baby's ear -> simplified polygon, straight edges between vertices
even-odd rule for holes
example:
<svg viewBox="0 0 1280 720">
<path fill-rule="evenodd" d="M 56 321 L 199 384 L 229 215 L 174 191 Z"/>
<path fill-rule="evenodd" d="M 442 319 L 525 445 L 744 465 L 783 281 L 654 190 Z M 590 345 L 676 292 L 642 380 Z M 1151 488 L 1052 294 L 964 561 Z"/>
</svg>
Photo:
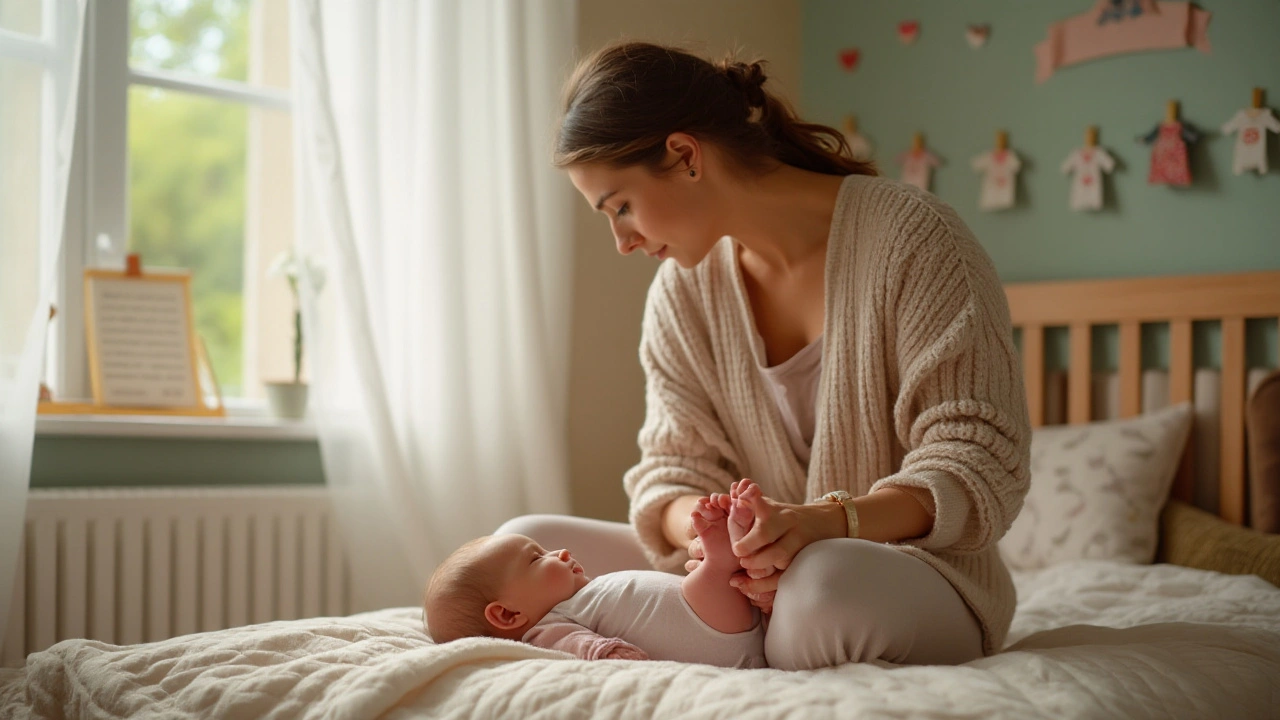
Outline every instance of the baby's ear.
<svg viewBox="0 0 1280 720">
<path fill-rule="evenodd" d="M 485 609 L 485 618 L 491 625 L 500 630 L 507 631 L 517 629 L 526 624 L 526 620 L 522 613 L 508 608 L 495 601 L 488 604 Z"/>
</svg>

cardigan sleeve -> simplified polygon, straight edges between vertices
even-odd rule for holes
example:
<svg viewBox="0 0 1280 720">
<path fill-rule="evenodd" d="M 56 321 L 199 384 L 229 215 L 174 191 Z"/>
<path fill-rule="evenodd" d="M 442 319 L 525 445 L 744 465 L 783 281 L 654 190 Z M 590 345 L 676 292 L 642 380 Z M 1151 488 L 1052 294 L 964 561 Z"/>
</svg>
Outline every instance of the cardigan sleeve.
<svg viewBox="0 0 1280 720">
<path fill-rule="evenodd" d="M 884 311 L 894 334 L 892 351 L 896 356 L 897 394 L 893 411 L 895 432 L 906 453 L 899 472 L 874 483 L 872 492 L 884 487 L 928 489 L 934 501 L 934 523 L 929 535 L 903 542 L 924 549 L 973 554 L 990 548 L 1004 535 L 1020 510 L 1029 486 L 1030 429 L 1020 363 L 1013 342 L 1007 302 L 989 259 L 954 212 L 939 203 L 923 205 L 927 218 L 914 226 L 914 237 L 904 241 L 898 251 L 903 257 L 888 280 L 891 289 Z"/>
<path fill-rule="evenodd" d="M 638 437 L 642 459 L 624 475 L 624 487 L 630 499 L 630 521 L 637 533 L 646 556 L 656 569 L 681 573 L 688 556 L 684 549 L 673 546 L 662 533 L 662 513 L 668 503 L 682 495 L 708 495 L 714 492 L 727 493 L 735 478 L 732 471 L 734 454 L 705 387 L 713 367 L 706 331 L 699 326 L 697 308 L 678 278 L 672 262 L 662 267 L 649 291 L 642 328 L 640 359 L 646 378 L 646 419 Z"/>
</svg>

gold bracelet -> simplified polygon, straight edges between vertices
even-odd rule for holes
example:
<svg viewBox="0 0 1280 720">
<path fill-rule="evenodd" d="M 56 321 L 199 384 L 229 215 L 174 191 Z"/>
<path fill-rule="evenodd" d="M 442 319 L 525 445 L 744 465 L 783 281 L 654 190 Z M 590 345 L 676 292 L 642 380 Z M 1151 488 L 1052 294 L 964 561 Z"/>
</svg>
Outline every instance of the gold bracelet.
<svg viewBox="0 0 1280 720">
<path fill-rule="evenodd" d="M 853 503 L 854 498 L 847 492 L 842 490 L 827 493 L 821 499 L 832 502 L 838 502 L 843 508 L 845 512 L 847 523 L 847 532 L 846 537 L 851 538 L 859 538 L 859 521 L 856 507 Z"/>
</svg>

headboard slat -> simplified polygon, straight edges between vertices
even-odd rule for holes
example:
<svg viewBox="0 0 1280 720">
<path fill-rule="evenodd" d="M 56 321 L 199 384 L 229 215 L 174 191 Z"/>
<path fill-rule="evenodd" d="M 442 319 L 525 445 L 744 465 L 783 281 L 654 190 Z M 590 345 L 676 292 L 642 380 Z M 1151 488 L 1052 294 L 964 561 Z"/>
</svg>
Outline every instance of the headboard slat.
<svg viewBox="0 0 1280 720">
<path fill-rule="evenodd" d="M 1073 323 L 1070 327 L 1070 366 L 1068 370 L 1068 422 L 1072 424 L 1086 423 L 1091 420 L 1092 336 L 1090 325 L 1086 323 Z"/>
<path fill-rule="evenodd" d="M 1120 325 L 1119 367 L 1121 395 L 1120 402 L 1120 415 L 1125 418 L 1134 417 L 1141 414 L 1142 400 L 1141 355 L 1141 325 L 1136 321 L 1126 321 Z"/>
<path fill-rule="evenodd" d="M 1275 317 L 1275 311 L 1265 309 L 1280 307 L 1280 271 L 1254 272 L 1109 280 L 1059 281 L 1011 284 L 1005 286 L 1014 326 L 1037 323 L 1047 327 L 1069 325 L 1074 322 L 1086 322 L 1092 324 L 1117 323 L 1129 320 L 1144 322 L 1163 322 L 1174 318 L 1192 320 L 1217 320 L 1228 316 Z"/>
<path fill-rule="evenodd" d="M 1193 363 L 1192 324 L 1191 320 L 1175 320 L 1170 323 L 1169 359 L 1170 385 L 1169 396 L 1171 405 L 1192 401 L 1194 382 Z M 1195 459 L 1193 451 L 1194 443 L 1188 442 L 1185 447 L 1184 453 L 1172 491 L 1173 497 L 1184 502 L 1193 503 L 1194 493 Z"/>
<path fill-rule="evenodd" d="M 1030 324 L 1023 327 L 1022 339 L 1023 366 L 1031 427 L 1041 427 L 1045 421 L 1045 374 L 1044 351 L 1044 326 Z"/>
<path fill-rule="evenodd" d="M 1221 338 L 1221 440 L 1219 485 L 1220 491 L 1220 517 L 1236 524 L 1244 524 L 1244 456 L 1245 352 L 1245 322 L 1243 317 L 1230 317 L 1222 319 Z"/>
</svg>

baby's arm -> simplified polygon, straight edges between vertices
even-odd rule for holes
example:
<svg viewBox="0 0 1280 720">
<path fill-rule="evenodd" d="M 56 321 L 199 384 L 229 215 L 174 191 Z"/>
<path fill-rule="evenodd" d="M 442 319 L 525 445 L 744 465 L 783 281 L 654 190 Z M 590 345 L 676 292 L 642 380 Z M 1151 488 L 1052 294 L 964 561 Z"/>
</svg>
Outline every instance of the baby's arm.
<svg viewBox="0 0 1280 720">
<path fill-rule="evenodd" d="M 639 648 L 616 638 L 605 638 L 576 623 L 566 620 L 546 620 L 532 628 L 524 637 L 524 641 L 539 647 L 568 652 L 584 660 L 614 659 L 635 660 L 649 660 L 647 654 Z"/>
</svg>

